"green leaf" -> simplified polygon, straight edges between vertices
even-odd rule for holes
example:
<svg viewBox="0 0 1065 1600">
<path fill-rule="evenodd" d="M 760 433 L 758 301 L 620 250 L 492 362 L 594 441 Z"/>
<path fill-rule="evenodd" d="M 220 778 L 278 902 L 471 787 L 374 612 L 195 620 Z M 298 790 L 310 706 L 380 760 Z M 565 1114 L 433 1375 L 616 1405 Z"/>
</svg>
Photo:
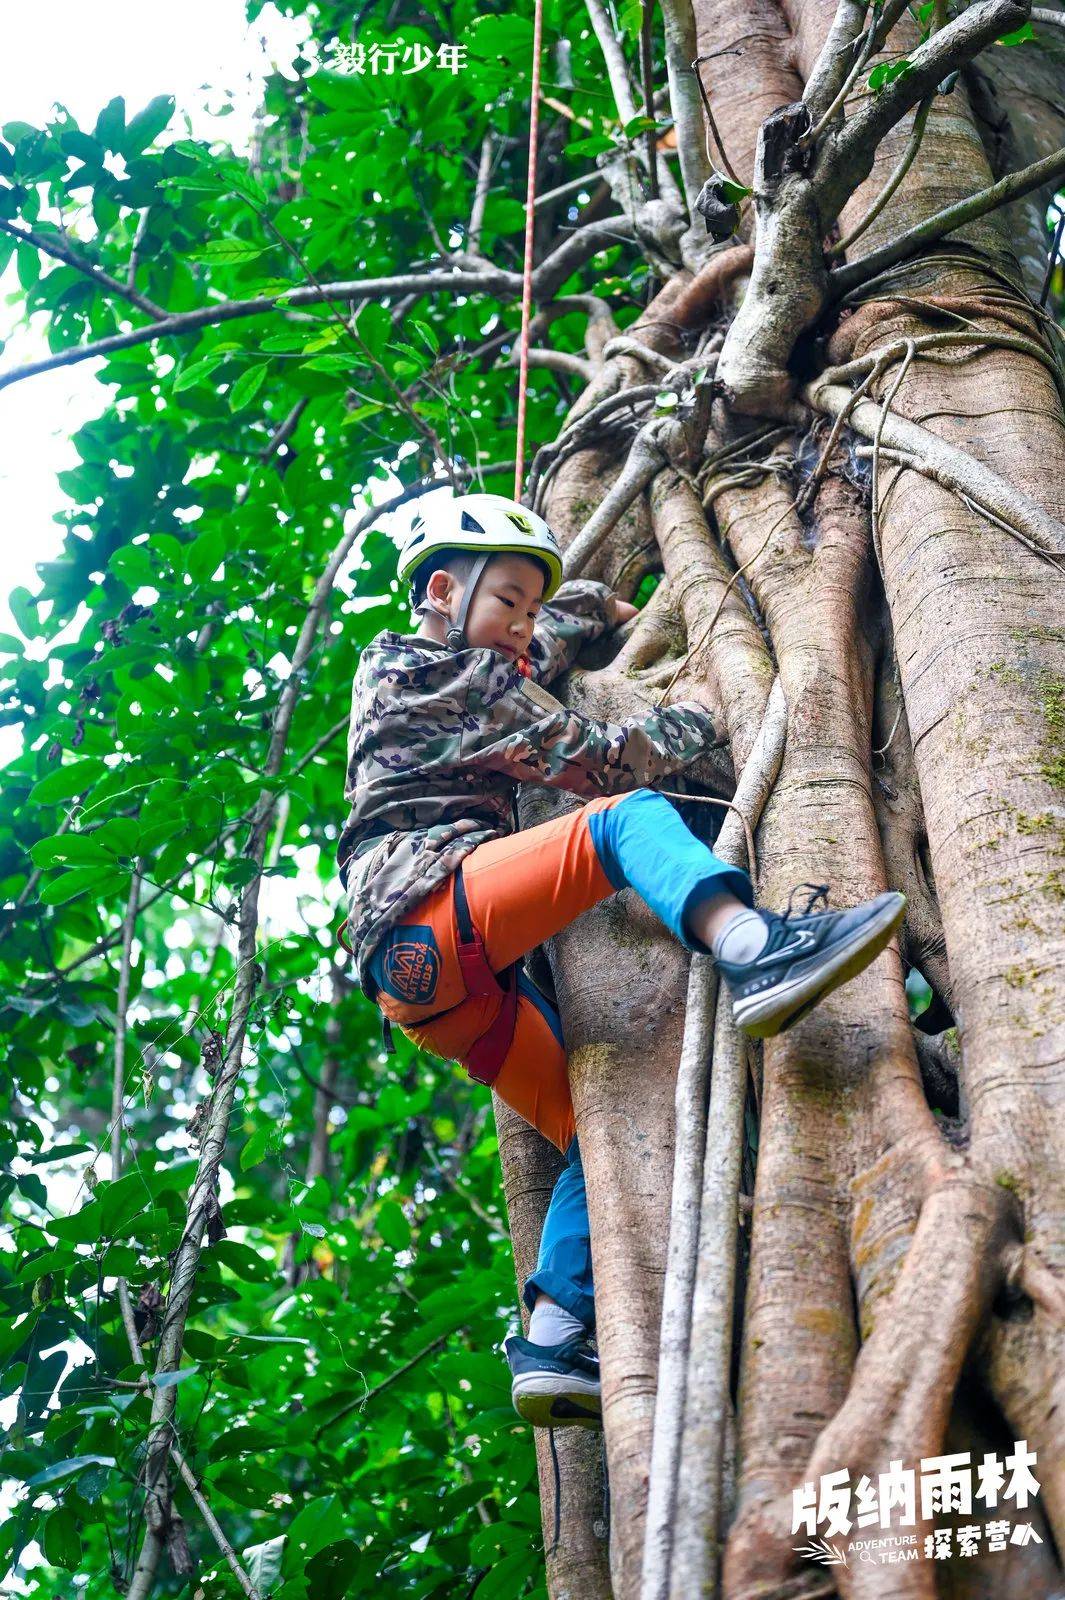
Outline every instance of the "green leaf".
<svg viewBox="0 0 1065 1600">
<path fill-rule="evenodd" d="M 752 193 L 752 189 L 725 177 L 721 177 L 719 185 L 723 198 L 731 204 L 737 204 Z"/>
<path fill-rule="evenodd" d="M 77 865 L 92 864 L 114 866 L 114 856 L 108 853 L 94 836 L 67 833 L 36 841 L 30 848 L 30 858 L 35 866 L 43 870 L 58 864 Z"/>
<path fill-rule="evenodd" d="M 332 372 L 348 375 L 360 367 L 365 368 L 365 362 L 354 352 L 346 354 L 334 353 L 317 355 L 306 360 L 303 364 L 305 370 Z"/>
<path fill-rule="evenodd" d="M 96 139 L 107 148 L 120 154 L 125 130 L 125 103 L 122 96 L 114 97 L 98 116 L 94 131 Z"/>
<path fill-rule="evenodd" d="M 60 148 L 66 153 L 89 165 L 102 166 L 106 153 L 104 147 L 96 140 L 79 128 L 69 128 L 60 137 Z"/>
<path fill-rule="evenodd" d="M 88 866 L 69 869 L 59 878 L 43 886 L 38 897 L 41 904 L 53 906 L 62 905 L 92 889 L 100 889 L 106 883 L 110 888 L 118 876 L 113 867 L 97 867 Z"/>
<path fill-rule="evenodd" d="M 379 359 L 383 354 L 385 346 L 392 333 L 392 317 L 388 310 L 375 302 L 368 302 L 363 305 L 355 323 L 356 336 L 366 345 L 372 355 Z"/>
<path fill-rule="evenodd" d="M 219 239 L 210 241 L 201 251 L 192 252 L 192 259 L 203 261 L 208 264 L 220 265 L 241 264 L 255 260 L 266 252 L 268 246 L 238 239 Z"/>
<path fill-rule="evenodd" d="M 102 759 L 91 757 L 66 763 L 50 772 L 37 782 L 30 792 L 29 801 L 30 805 L 42 805 L 71 798 L 86 791 L 108 770 Z"/>
<path fill-rule="evenodd" d="M 60 1505 L 50 1513 L 45 1523 L 42 1545 L 47 1560 L 52 1566 L 72 1570 L 77 1568 L 81 1559 L 81 1538 L 77 1519 L 72 1509 L 64 1505 Z"/>
<path fill-rule="evenodd" d="M 241 1151 L 239 1164 L 242 1171 L 246 1171 L 258 1165 L 264 1158 L 277 1131 L 270 1123 L 255 1130 L 246 1142 Z"/>
<path fill-rule="evenodd" d="M 189 548 L 186 564 L 186 570 L 195 585 L 206 583 L 223 563 L 230 550 L 231 531 L 221 526 L 205 529 Z"/>
<path fill-rule="evenodd" d="M 315 1596 L 315 1600 L 350 1600 L 351 1596 L 361 1592 L 356 1578 L 363 1559 L 358 1546 L 352 1539 L 344 1539 L 321 1548 L 307 1564 L 305 1572 L 309 1592 Z"/>
<path fill-rule="evenodd" d="M 1018 28 L 1000 37 L 997 44 L 1010 47 L 1035 39 L 1034 32 L 1030 21 L 1026 21 Z"/>
<path fill-rule="evenodd" d="M 91 1466 L 111 1467 L 115 1465 L 115 1458 L 110 1456 L 96 1455 L 84 1455 L 64 1459 L 49 1466 L 27 1480 L 27 1487 L 37 1488 L 77 1474 Z"/>
<path fill-rule="evenodd" d="M 538 1574 L 539 1566 L 534 1548 L 527 1548 L 505 1557 L 496 1564 L 478 1584 L 475 1593 L 478 1600 L 512 1600 L 513 1596 L 521 1594 L 524 1588 L 525 1580 Z"/>
<path fill-rule="evenodd" d="M 262 387 L 267 377 L 268 366 L 265 362 L 247 370 L 237 379 L 229 392 L 229 409 L 234 412 L 249 404 Z"/>
<path fill-rule="evenodd" d="M 273 1283 L 277 1278 L 277 1263 L 274 1257 L 266 1258 L 244 1242 L 226 1239 L 212 1246 L 212 1257 L 240 1278 L 248 1282 Z"/>
<path fill-rule="evenodd" d="M 578 140 L 567 145 L 566 150 L 566 155 L 579 155 L 594 156 L 615 149 L 616 145 L 612 139 L 599 135 L 593 135 Z"/>
<path fill-rule="evenodd" d="M 411 1237 L 410 1225 L 400 1205 L 393 1201 L 386 1201 L 379 1209 L 376 1220 L 378 1230 L 383 1240 L 393 1249 L 398 1251 L 409 1248 Z"/>
<path fill-rule="evenodd" d="M 881 63 L 872 70 L 867 81 L 868 87 L 874 93 L 902 76 L 911 70 L 911 62 L 904 58 L 898 61 Z"/>
<path fill-rule="evenodd" d="M 152 99 L 147 106 L 132 119 L 127 126 L 121 144 L 121 153 L 127 158 L 138 154 L 149 146 L 166 127 L 174 113 L 175 103 L 173 96 L 163 95 Z"/>
<path fill-rule="evenodd" d="M 248 1577 L 264 1599 L 271 1594 L 280 1579 L 286 1540 L 285 1534 L 247 1548 L 243 1551 Z"/>
<path fill-rule="evenodd" d="M 284 1566 L 291 1571 L 299 1571 L 306 1562 L 322 1548 L 341 1539 L 344 1533 L 343 1511 L 339 1498 L 333 1493 L 304 1506 L 290 1523 L 288 1530 L 288 1544 L 284 1556 Z"/>
<path fill-rule="evenodd" d="M 636 39 L 640 35 L 644 9 L 644 0 L 628 0 L 625 4 L 621 5 L 618 12 L 618 30 L 632 39 Z"/>
<path fill-rule="evenodd" d="M 37 602 L 28 589 L 23 586 L 18 586 L 9 593 L 8 604 L 16 624 L 26 639 L 31 640 L 40 636 L 43 632 L 37 610 Z"/>
<path fill-rule="evenodd" d="M 214 351 L 179 371 L 174 380 L 171 391 L 176 394 L 188 389 L 210 376 L 225 359 L 225 352 Z"/>
<path fill-rule="evenodd" d="M 174 1387 L 196 1375 L 199 1370 L 198 1364 L 186 1368 L 162 1373 L 153 1373 L 151 1377 L 152 1384 L 159 1389 L 164 1389 Z"/>
<path fill-rule="evenodd" d="M 480 1403 L 498 1404 L 500 1394 L 509 1393 L 509 1375 L 505 1365 L 493 1357 L 479 1352 L 466 1352 L 461 1354 L 448 1354 L 437 1359 L 431 1366 L 432 1375 L 447 1393 Z"/>
<path fill-rule="evenodd" d="M 432 353 L 436 354 L 439 350 L 439 340 L 431 327 L 422 321 L 411 319 L 411 326 L 418 335 L 428 347 Z"/>
<path fill-rule="evenodd" d="M 357 407 L 346 415 L 341 425 L 346 427 L 361 421 L 386 409 L 384 402 L 370 402 Z"/>
</svg>

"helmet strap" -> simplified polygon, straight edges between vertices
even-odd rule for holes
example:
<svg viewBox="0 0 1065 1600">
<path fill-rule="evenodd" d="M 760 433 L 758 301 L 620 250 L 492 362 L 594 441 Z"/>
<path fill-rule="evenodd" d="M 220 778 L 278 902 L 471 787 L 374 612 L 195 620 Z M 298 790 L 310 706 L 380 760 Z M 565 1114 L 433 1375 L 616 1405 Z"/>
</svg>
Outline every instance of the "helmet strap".
<svg viewBox="0 0 1065 1600">
<path fill-rule="evenodd" d="M 478 558 L 469 575 L 455 620 L 446 630 L 445 639 L 448 646 L 454 651 L 469 647 L 464 633 L 470 607 L 476 588 L 493 553 L 489 551 Z"/>
</svg>

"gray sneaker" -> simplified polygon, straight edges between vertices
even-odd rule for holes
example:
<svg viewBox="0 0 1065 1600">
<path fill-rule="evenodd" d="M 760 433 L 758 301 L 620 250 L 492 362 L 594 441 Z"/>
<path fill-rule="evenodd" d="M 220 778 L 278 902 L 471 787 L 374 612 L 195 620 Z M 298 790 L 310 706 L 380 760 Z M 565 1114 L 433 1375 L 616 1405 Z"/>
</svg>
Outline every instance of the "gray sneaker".
<svg viewBox="0 0 1065 1600">
<path fill-rule="evenodd" d="M 512 1400 L 517 1413 L 535 1426 L 557 1427 L 571 1425 L 597 1429 L 602 1427 L 599 1364 L 596 1347 L 588 1336 L 572 1338 L 561 1344 L 550 1346 L 537 1345 L 518 1334 L 504 1340 L 504 1347 L 512 1373 Z"/>
<path fill-rule="evenodd" d="M 746 964 L 717 960 L 717 967 L 727 982 L 733 998 L 733 1018 L 738 1028 L 754 1037 L 771 1037 L 794 1025 L 827 995 L 864 969 L 889 942 L 904 917 L 907 900 L 901 892 L 887 891 L 848 911 L 812 913 L 812 907 L 819 898 L 827 901 L 828 885 L 801 884 L 797 887 L 814 890 L 802 914 L 792 915 L 790 902 L 785 914 L 759 910 L 768 927 L 768 940 L 761 954 Z"/>
</svg>

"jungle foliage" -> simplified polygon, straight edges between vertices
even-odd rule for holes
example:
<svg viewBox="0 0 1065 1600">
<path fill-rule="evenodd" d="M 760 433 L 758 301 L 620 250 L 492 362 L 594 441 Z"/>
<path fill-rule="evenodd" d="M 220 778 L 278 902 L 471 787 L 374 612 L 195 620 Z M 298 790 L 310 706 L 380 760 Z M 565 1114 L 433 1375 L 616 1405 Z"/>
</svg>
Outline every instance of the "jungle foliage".
<svg viewBox="0 0 1065 1600">
<path fill-rule="evenodd" d="M 112 1595 L 127 1584 L 143 1531 L 142 1465 L 152 1397 L 124 1332 L 116 1283 L 125 1279 L 149 1368 L 236 979 L 236 910 L 258 867 L 247 851 L 248 826 L 264 793 L 272 797 L 247 1041 L 233 1127 L 177 1372 L 174 1438 L 259 1592 L 283 1600 L 365 1594 L 516 1596 L 543 1582 L 534 1453 L 512 1410 L 498 1343 L 517 1307 L 488 1095 L 402 1040 L 385 1056 L 376 1011 L 345 977 L 334 847 L 343 816 L 344 731 L 357 652 L 382 627 L 404 625 L 389 538 L 372 531 L 356 540 L 306 662 L 280 770 L 265 780 L 271 729 L 317 580 L 347 524 L 432 470 L 435 437 L 469 484 L 504 490 L 512 469 L 517 301 L 449 292 L 417 295 L 396 330 L 397 295 L 293 305 L 293 291 L 323 282 L 390 277 L 455 248 L 470 215 L 482 135 L 496 139 L 480 245 L 497 260 L 520 263 L 531 25 L 502 6 L 412 6 L 410 24 L 363 23 L 360 38 L 468 47 L 463 69 L 361 74 L 297 62 L 267 82 L 252 156 L 190 138 L 167 98 L 142 108 L 114 99 L 84 128 L 59 105 L 45 127 L 7 122 L 0 145 L 0 266 L 14 261 L 18 306 L 56 355 L 206 307 L 205 322 L 98 358 L 99 413 L 73 436 L 80 461 L 56 485 L 62 547 L 10 601 L 19 633 L 0 637 L 3 724 L 22 729 L 22 750 L 4 769 L 0 941 L 5 1046 L 0 1344 L 8 1429 L 2 1558 L 34 1595 Z M 569 0 L 546 8 L 553 74 L 575 120 L 558 119 L 558 180 L 582 174 L 615 137 L 586 20 Z M 187 1489 L 178 1483 L 157 1594 L 240 1592 Z M 619 243 L 576 272 L 628 320 L 643 303 L 646 267 Z M 529 435 L 551 438 L 566 407 L 566 379 L 532 374 Z M 318 56 L 351 39 L 350 7 L 292 5 L 312 17 Z M 306 1180 L 321 1080 L 332 1085 L 326 1168 Z M 115 1052 L 121 1073 L 122 1175 L 110 1163 Z M 580 349 L 581 317 L 555 323 L 556 346 Z M 224 320 L 217 305 L 258 297 L 262 313 Z M 63 400 L 63 370 L 27 377 Z"/>
</svg>

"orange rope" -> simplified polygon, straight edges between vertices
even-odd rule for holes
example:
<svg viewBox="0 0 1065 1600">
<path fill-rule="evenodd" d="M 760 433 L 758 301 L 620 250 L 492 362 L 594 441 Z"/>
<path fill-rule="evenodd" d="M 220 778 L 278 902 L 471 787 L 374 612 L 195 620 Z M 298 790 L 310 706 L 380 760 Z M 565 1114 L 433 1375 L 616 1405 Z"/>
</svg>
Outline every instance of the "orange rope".
<svg viewBox="0 0 1065 1600">
<path fill-rule="evenodd" d="M 524 466 L 529 334 L 532 292 L 532 267 L 539 101 L 540 97 L 540 65 L 542 26 L 542 0 L 535 0 L 529 146 L 524 255 L 517 428 L 514 491 L 514 500 L 521 500 Z"/>
</svg>

